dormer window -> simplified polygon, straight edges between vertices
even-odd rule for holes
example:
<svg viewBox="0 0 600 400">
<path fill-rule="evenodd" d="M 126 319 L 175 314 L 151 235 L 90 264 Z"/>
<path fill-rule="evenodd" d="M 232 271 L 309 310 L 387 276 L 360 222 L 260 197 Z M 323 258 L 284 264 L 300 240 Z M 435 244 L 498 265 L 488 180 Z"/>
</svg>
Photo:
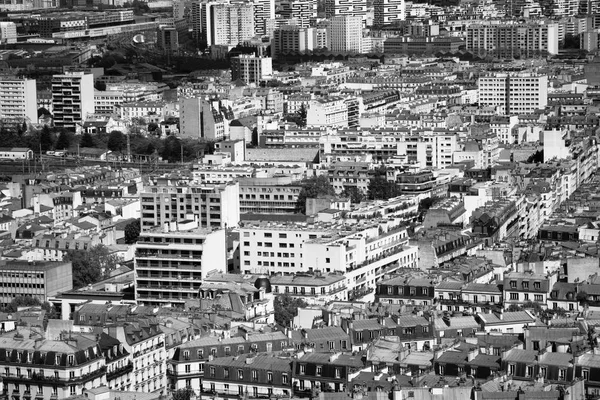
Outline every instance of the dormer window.
<svg viewBox="0 0 600 400">
<path fill-rule="evenodd" d="M 61 356 L 59 354 L 58 356 L 57 354 L 56 359 L 55 365 L 60 365 L 61 360 Z"/>
<path fill-rule="evenodd" d="M 525 289 L 529 289 L 529 282 L 524 282 L 526 281 L 522 282 L 522 288 Z"/>
<path fill-rule="evenodd" d="M 534 289 L 538 289 L 537 290 L 541 289 L 541 283 L 539 282 L 534 282 Z"/>
<path fill-rule="evenodd" d="M 517 282 L 515 281 L 510 281 L 510 287 L 512 288 L 516 288 L 517 286 Z"/>
</svg>

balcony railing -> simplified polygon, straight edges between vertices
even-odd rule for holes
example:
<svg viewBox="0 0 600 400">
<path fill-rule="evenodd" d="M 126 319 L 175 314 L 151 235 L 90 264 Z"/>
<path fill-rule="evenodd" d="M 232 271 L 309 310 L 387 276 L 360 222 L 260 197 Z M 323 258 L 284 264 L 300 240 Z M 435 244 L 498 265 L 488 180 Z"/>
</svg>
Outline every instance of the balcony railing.
<svg viewBox="0 0 600 400">
<path fill-rule="evenodd" d="M 114 379 L 118 377 L 129 373 L 133 371 L 133 365 L 131 362 L 126 365 L 120 368 L 119 368 L 107 373 L 106 377 L 107 381 L 113 380 Z"/>
</svg>

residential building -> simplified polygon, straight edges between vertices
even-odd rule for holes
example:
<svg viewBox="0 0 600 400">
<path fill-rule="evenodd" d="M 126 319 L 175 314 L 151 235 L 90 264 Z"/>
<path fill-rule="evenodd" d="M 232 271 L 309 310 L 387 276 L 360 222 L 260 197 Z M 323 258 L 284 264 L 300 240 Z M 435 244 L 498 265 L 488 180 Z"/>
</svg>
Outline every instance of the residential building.
<svg viewBox="0 0 600 400">
<path fill-rule="evenodd" d="M 179 37 L 178 32 L 176 28 L 172 26 L 160 26 L 157 31 L 157 48 L 162 51 L 166 53 L 173 53 L 178 51 L 179 47 Z"/>
<path fill-rule="evenodd" d="M 286 294 L 292 297 L 301 299 L 311 305 L 324 305 L 332 301 L 343 301 L 347 300 L 347 289 L 344 283 L 344 276 L 340 274 L 329 274 L 325 275 L 318 273 L 312 275 L 304 275 L 300 274 L 290 275 L 273 275 L 270 279 L 274 294 Z"/>
<path fill-rule="evenodd" d="M 317 4 L 316 0 L 282 0 L 280 4 L 281 8 L 280 11 L 280 15 L 287 20 L 296 20 L 297 25 L 303 28 L 307 28 L 310 26 L 311 20 L 315 20 L 317 16 Z"/>
<path fill-rule="evenodd" d="M 81 125 L 88 115 L 94 113 L 94 79 L 92 74 L 87 74 L 80 72 L 72 72 L 62 75 L 54 75 L 52 79 L 52 97 L 54 124 L 58 127 L 75 130 L 78 125 Z"/>
<path fill-rule="evenodd" d="M 201 284 L 209 271 L 227 272 L 225 230 L 198 229 L 196 224 L 191 223 L 179 222 L 178 228 L 164 232 L 160 229 L 154 232 L 146 231 L 141 234 L 136 245 L 135 262 L 134 266 L 136 273 L 136 299 L 140 304 L 182 307 L 187 300 L 197 298 Z"/>
<path fill-rule="evenodd" d="M 0 44 L 13 44 L 17 43 L 17 30 L 15 22 L 6 21 L 2 21 L 0 24 Z"/>
<path fill-rule="evenodd" d="M 241 55 L 236 57 L 231 57 L 231 66 L 232 80 L 237 80 L 239 79 L 248 84 L 252 83 L 257 84 L 268 77 L 272 75 L 273 71 L 272 66 L 272 58 L 268 57 L 259 57 L 251 55 Z"/>
<path fill-rule="evenodd" d="M 548 92 L 548 77 L 545 75 L 523 74 L 505 74 L 503 73 L 480 77 L 478 82 L 479 90 L 479 102 L 481 106 L 490 107 L 496 107 L 499 113 L 504 115 L 525 114 L 529 114 L 533 113 L 537 110 L 544 110 L 547 104 Z"/>
<path fill-rule="evenodd" d="M 329 97 L 327 98 L 313 100 L 308 103 L 307 112 L 307 126 L 314 127 L 348 127 L 348 107 L 343 98 L 335 97 Z"/>
<path fill-rule="evenodd" d="M 47 301 L 49 297 L 54 296 L 59 293 L 73 289 L 72 270 L 72 266 L 71 262 L 41 262 L 37 261 L 33 262 L 0 260 L 0 302 L 2 306 L 6 306 L 11 303 L 14 298 L 21 296 L 30 296 L 36 298 L 41 302 Z"/>
<path fill-rule="evenodd" d="M 314 50 L 318 47 L 317 36 L 317 32 L 316 28 L 305 28 L 295 25 L 284 25 L 273 31 L 273 38 L 271 42 L 272 50 L 272 58 L 275 60 L 280 56 L 287 53 L 303 53 Z"/>
<path fill-rule="evenodd" d="M 10 393 L 12 398 L 36 398 L 45 400 L 66 398 L 78 395 L 83 395 L 83 391 L 106 385 L 106 374 L 105 357 L 97 343 L 91 340 L 78 336 L 66 338 L 62 340 L 47 340 L 32 333 L 33 337 L 23 337 L 22 333 L 14 336 L 0 338 L 0 366 L 3 371 L 3 385 L 6 393 Z"/>
<path fill-rule="evenodd" d="M 27 120 L 33 122 L 37 121 L 37 96 L 36 81 L 31 79 L 7 78 L 0 78 L 0 117 L 4 120 L 16 119 L 19 120 Z M 0 22 L 0 31 L 2 26 Z"/>
<path fill-rule="evenodd" d="M 199 395 L 202 390 L 207 391 L 211 387 L 205 382 L 209 377 L 210 371 L 208 367 L 209 361 L 221 359 L 229 360 L 238 356 L 278 352 L 289 349 L 289 338 L 281 332 L 273 333 L 260 333 L 250 335 L 246 333 L 244 335 L 226 338 L 206 337 L 184 343 L 176 349 L 172 358 L 168 363 L 169 386 L 174 390 L 189 388 L 193 389 Z M 291 382 L 291 373 L 288 377 L 288 382 Z M 232 371 L 232 377 L 238 373 Z M 239 393 L 236 387 L 235 394 Z M 267 355 L 272 358 L 272 354 Z"/>
<path fill-rule="evenodd" d="M 307 353 L 298 358 L 293 360 L 293 386 L 294 394 L 298 396 L 310 393 L 310 391 L 317 387 L 324 391 L 341 392 L 345 392 L 347 388 L 352 375 L 362 369 L 364 365 L 360 355 L 352 355 L 335 352 L 331 354 L 314 352 L 316 353 Z"/>
<path fill-rule="evenodd" d="M 209 394 L 201 397 L 209 399 L 211 395 L 224 396 L 232 395 L 239 396 L 249 395 L 253 397 L 266 396 L 290 396 L 292 387 L 292 376 L 291 359 L 283 357 L 274 357 L 268 354 L 247 354 L 233 357 L 214 358 L 205 364 L 206 372 L 202 382 L 203 390 Z"/>
<path fill-rule="evenodd" d="M 504 284 L 503 289 L 504 307 L 508 308 L 511 304 L 522 305 L 529 302 L 534 302 L 538 304 L 543 308 L 546 308 L 552 288 L 557 281 L 558 274 L 554 273 L 546 275 L 530 272 L 512 272 L 504 275 Z"/>
<path fill-rule="evenodd" d="M 375 297 L 376 301 L 383 303 L 396 304 L 401 304 L 405 303 L 419 305 L 432 305 L 434 299 L 435 283 L 431 280 L 416 278 L 411 278 L 403 276 L 398 276 L 378 282 Z"/>
<path fill-rule="evenodd" d="M 267 21 L 271 20 L 275 18 L 275 0 L 253 0 L 254 16 L 254 22 L 255 34 L 258 35 L 265 36 L 263 35 L 271 36 L 267 30 Z"/>
<path fill-rule="evenodd" d="M 281 214 L 295 213 L 298 196 L 301 190 L 301 186 L 290 182 L 285 177 L 273 177 L 271 178 L 243 178 L 239 180 L 240 204 L 240 214 L 249 213 L 266 214 L 268 213 Z"/>
<path fill-rule="evenodd" d="M 359 16 L 363 19 L 366 19 L 367 13 L 367 4 L 365 0 L 327 0 L 325 3 L 325 15 L 328 20 L 336 16 L 346 15 L 353 16 Z"/>
<path fill-rule="evenodd" d="M 185 182 L 181 181 L 177 182 L 167 179 L 163 180 L 158 179 L 145 188 L 140 195 L 141 199 L 141 227 L 143 231 L 157 227 L 164 227 L 170 223 L 196 221 L 199 227 L 218 227 L 223 228 L 236 226 L 239 221 L 239 183 L 233 183 L 214 185 L 205 185 L 192 181 Z"/>
<path fill-rule="evenodd" d="M 406 7 L 405 0 L 375 0 L 373 4 L 374 10 L 374 16 L 373 25 L 379 27 L 396 24 L 406 19 Z"/>
<path fill-rule="evenodd" d="M 467 27 L 466 34 L 466 49 L 477 54 L 489 54 L 500 58 L 517 57 L 529 58 L 531 57 L 558 54 L 559 37 L 558 32 L 558 23 L 544 23 L 530 22 L 523 24 L 517 23 L 500 24 L 489 22 L 485 24 L 472 24 Z"/>
<path fill-rule="evenodd" d="M 206 100 L 206 99 L 195 97 L 193 98 L 181 98 L 179 106 L 180 120 L 180 132 L 182 137 L 198 139 L 204 139 L 214 141 L 229 137 L 229 123 L 221 107 L 219 102 Z"/>
<path fill-rule="evenodd" d="M 205 41 L 208 46 L 217 46 L 221 45 L 234 46 L 252 38 L 255 33 L 255 24 L 254 5 L 249 3 L 225 3 L 213 1 L 208 1 L 193 6 L 192 17 L 195 32 Z M 198 20 L 195 15 L 200 14 Z"/>
<path fill-rule="evenodd" d="M 362 29 L 363 21 L 362 16 L 342 15 L 332 17 L 328 26 L 327 27 L 327 34 L 328 50 L 334 53 L 355 53 L 359 54 L 363 52 L 362 45 Z"/>
</svg>

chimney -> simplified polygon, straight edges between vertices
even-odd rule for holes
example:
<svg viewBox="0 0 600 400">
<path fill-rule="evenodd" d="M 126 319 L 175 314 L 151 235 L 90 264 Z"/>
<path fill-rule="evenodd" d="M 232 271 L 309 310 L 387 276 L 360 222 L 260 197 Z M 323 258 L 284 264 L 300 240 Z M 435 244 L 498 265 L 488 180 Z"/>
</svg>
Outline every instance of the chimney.
<svg viewBox="0 0 600 400">
<path fill-rule="evenodd" d="M 468 357 L 468 362 L 472 362 L 477 356 L 479 354 L 479 350 L 476 348 L 470 351 L 469 350 Z"/>
<path fill-rule="evenodd" d="M 248 364 L 252 364 L 254 360 L 254 356 L 250 357 L 248 357 L 245 359 L 245 363 Z"/>
</svg>

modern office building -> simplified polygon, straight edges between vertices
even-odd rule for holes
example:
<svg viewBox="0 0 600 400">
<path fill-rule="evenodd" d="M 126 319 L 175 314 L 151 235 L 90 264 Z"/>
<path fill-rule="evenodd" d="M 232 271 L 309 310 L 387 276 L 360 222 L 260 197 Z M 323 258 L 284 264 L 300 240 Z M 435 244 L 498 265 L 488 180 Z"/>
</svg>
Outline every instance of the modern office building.
<svg viewBox="0 0 600 400">
<path fill-rule="evenodd" d="M 9 78 L 0 78 L 0 119 L 4 120 L 11 119 L 27 119 L 33 122 L 37 122 L 37 97 L 36 80 L 29 79 Z"/>
<path fill-rule="evenodd" d="M 143 232 L 140 236 L 136 245 L 135 261 L 136 283 L 136 299 L 139 304 L 178 307 L 182 307 L 187 300 L 196 299 L 204 277 L 211 271 L 217 271 L 225 274 L 227 270 L 225 229 L 200 229 L 195 221 L 182 221 L 172 225 L 173 230 L 160 228 L 150 231 Z"/>
<path fill-rule="evenodd" d="M 241 55 L 236 57 L 231 57 L 231 72 L 233 81 L 240 79 L 241 80 L 248 84 L 252 83 L 257 84 L 261 81 L 272 75 L 273 71 L 272 66 L 272 58 L 268 57 L 259 57 L 251 55 Z"/>
<path fill-rule="evenodd" d="M 202 185 L 193 181 L 183 182 L 179 179 L 156 178 L 141 194 L 141 207 L 142 211 L 141 226 L 142 231 L 152 230 L 157 227 L 162 227 L 179 222 L 188 220 L 197 221 L 199 226 L 203 228 L 224 228 L 236 226 L 239 222 L 239 183 L 233 183 L 218 185 Z"/>
<path fill-rule="evenodd" d="M 367 4 L 366 0 L 325 0 L 325 14 L 328 19 L 338 16 L 346 15 L 351 16 L 359 16 L 363 19 L 365 19 L 367 14 Z"/>
<path fill-rule="evenodd" d="M 373 6 L 374 8 L 374 20 L 373 22 L 374 26 L 380 27 L 397 23 L 406 19 L 406 7 L 405 0 L 374 0 Z"/>
<path fill-rule="evenodd" d="M 479 90 L 479 102 L 480 106 L 489 106 L 498 108 L 498 112 L 505 115 L 524 114 L 530 114 L 537 110 L 542 110 L 546 107 L 548 100 L 548 77 L 545 75 L 523 74 L 494 74 L 489 76 L 480 77 L 478 84 Z"/>
<path fill-rule="evenodd" d="M 0 260 L 0 302 L 3 307 L 7 306 L 15 297 L 24 296 L 29 296 L 37 298 L 42 302 L 47 301 L 48 297 L 73 289 L 72 274 L 72 264 L 69 262 L 36 262 L 10 261 Z"/>
<path fill-rule="evenodd" d="M 531 57 L 558 54 L 558 44 L 559 40 L 558 29 L 558 24 L 554 23 L 538 23 L 533 22 L 521 24 L 514 23 L 506 24 L 494 24 L 490 23 L 482 24 L 472 24 L 467 27 L 466 40 L 466 50 L 478 54 L 487 54 L 502 58 L 511 57 Z"/>
<path fill-rule="evenodd" d="M 282 0 L 280 4 L 281 7 L 280 12 L 280 16 L 288 20 L 296 19 L 296 24 L 301 27 L 306 28 L 310 26 L 311 20 L 315 20 L 317 16 L 317 4 L 316 0 Z"/>
<path fill-rule="evenodd" d="M 229 136 L 229 124 L 218 102 L 206 100 L 202 98 L 180 98 L 180 134 L 182 137 L 215 141 L 223 139 Z"/>
<path fill-rule="evenodd" d="M 52 79 L 52 97 L 54 121 L 55 126 L 74 130 L 78 124 L 82 124 L 88 114 L 92 114 L 95 110 L 94 97 L 94 78 L 92 74 L 87 74 L 80 72 L 72 72 L 61 75 L 54 75 Z"/>
<path fill-rule="evenodd" d="M 340 15 L 331 18 L 327 31 L 328 50 L 334 53 L 362 53 L 362 30 L 363 20 L 361 16 Z"/>
</svg>

